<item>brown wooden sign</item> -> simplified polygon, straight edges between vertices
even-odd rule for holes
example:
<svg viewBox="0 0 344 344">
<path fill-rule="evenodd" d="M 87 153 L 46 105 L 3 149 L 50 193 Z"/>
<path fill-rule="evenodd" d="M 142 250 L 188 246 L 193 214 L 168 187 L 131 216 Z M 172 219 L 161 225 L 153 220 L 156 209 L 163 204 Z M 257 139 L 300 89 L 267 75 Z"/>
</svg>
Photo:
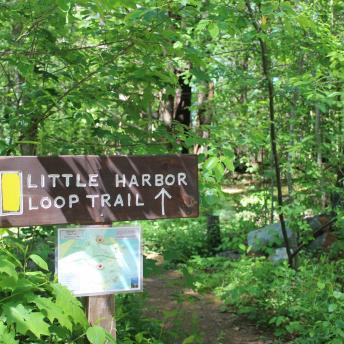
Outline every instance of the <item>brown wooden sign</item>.
<svg viewBox="0 0 344 344">
<path fill-rule="evenodd" d="M 110 157 L 88 156 L 30 157 L 0 157 L 0 227 L 40 225 L 73 223 L 78 224 L 102 224 L 120 220 L 131 220 L 188 217 L 197 217 L 199 204 L 198 195 L 198 184 L 197 155 L 167 155 L 165 156 L 114 156 Z"/>
</svg>

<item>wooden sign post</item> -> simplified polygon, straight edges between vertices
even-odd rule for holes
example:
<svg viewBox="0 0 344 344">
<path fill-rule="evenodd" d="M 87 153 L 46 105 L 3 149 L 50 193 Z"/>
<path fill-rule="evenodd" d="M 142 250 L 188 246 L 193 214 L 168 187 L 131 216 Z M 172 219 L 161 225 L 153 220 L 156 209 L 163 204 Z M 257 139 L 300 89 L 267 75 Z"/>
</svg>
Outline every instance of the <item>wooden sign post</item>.
<svg viewBox="0 0 344 344">
<path fill-rule="evenodd" d="M 85 308 L 86 306 L 86 313 L 87 319 L 90 325 L 97 325 L 102 327 L 109 333 L 113 336 L 114 340 L 116 340 L 116 330 L 115 309 L 115 297 L 112 293 L 108 295 L 104 295 L 90 296 L 86 297 Z M 104 225 L 101 227 L 111 227 L 111 225 Z"/>
<path fill-rule="evenodd" d="M 37 225 L 63 224 L 100 225 L 107 226 L 114 221 L 132 220 L 197 217 L 199 208 L 197 155 L 165 155 L 163 156 L 114 156 L 110 157 L 88 156 L 28 157 L 0 157 L 0 227 L 19 227 Z M 86 307 L 89 322 L 103 327 L 116 338 L 114 295 L 88 296 Z"/>
<path fill-rule="evenodd" d="M 113 294 L 108 294 L 110 295 L 90 296 L 86 298 L 86 311 L 87 317 L 89 324 L 93 325 L 97 325 L 103 327 L 106 331 L 112 335 L 116 341 L 116 321 L 114 316 L 115 312 L 115 299 Z"/>
</svg>

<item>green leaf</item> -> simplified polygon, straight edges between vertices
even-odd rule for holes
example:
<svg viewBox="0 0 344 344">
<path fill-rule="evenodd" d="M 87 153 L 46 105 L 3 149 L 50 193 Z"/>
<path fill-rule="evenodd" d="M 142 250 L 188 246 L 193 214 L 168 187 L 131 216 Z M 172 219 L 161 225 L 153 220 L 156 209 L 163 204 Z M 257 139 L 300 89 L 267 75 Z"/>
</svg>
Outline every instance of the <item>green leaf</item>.
<svg viewBox="0 0 344 344">
<path fill-rule="evenodd" d="M 105 342 L 106 338 L 106 332 L 102 327 L 98 326 L 92 326 L 87 329 L 86 335 L 91 344 L 102 344 Z"/>
<path fill-rule="evenodd" d="M 327 286 L 326 285 L 323 281 L 318 281 L 317 283 L 317 287 L 322 290 L 323 289 Z"/>
<path fill-rule="evenodd" d="M 246 246 L 243 244 L 239 244 L 239 249 L 245 252 L 246 252 Z"/>
<path fill-rule="evenodd" d="M 3 291 L 7 290 L 14 291 L 17 285 L 17 282 L 18 278 L 13 276 L 4 275 L 0 275 L 0 289 Z"/>
<path fill-rule="evenodd" d="M 29 257 L 37 266 L 46 271 L 50 271 L 49 270 L 47 263 L 39 256 L 35 254 L 31 254 Z"/>
<path fill-rule="evenodd" d="M 222 157 L 221 160 L 224 164 L 226 168 L 230 171 L 234 171 L 234 168 L 233 159 L 231 159 L 228 157 Z"/>
<path fill-rule="evenodd" d="M 27 322 L 28 328 L 35 336 L 39 338 L 43 335 L 47 335 L 48 336 L 50 335 L 49 326 L 44 320 L 44 315 L 42 315 L 42 313 L 35 312 L 31 312 L 27 318 Z"/>
<path fill-rule="evenodd" d="M 68 289 L 61 285 L 57 284 L 52 285 L 56 299 L 56 305 L 60 307 L 64 311 L 65 315 L 69 317 L 74 323 L 82 325 L 84 327 L 86 327 L 88 323 L 83 310 L 81 304 L 72 294 Z"/>
<path fill-rule="evenodd" d="M 192 344 L 194 343 L 196 338 L 195 339 L 195 335 L 192 335 L 188 337 L 184 339 L 185 340 L 181 343 L 184 344 Z"/>
<path fill-rule="evenodd" d="M 219 33 L 219 28 L 217 24 L 213 22 L 208 26 L 208 30 L 212 38 L 215 39 L 218 37 Z"/>
<path fill-rule="evenodd" d="M 16 279 L 18 278 L 17 273 L 15 269 L 15 265 L 13 264 L 4 257 L 1 257 L 0 269 L 0 273 L 4 273 L 8 275 L 9 276 L 13 277 Z"/>
<path fill-rule="evenodd" d="M 336 327 L 342 329 L 344 329 L 344 321 L 340 319 L 336 321 L 335 324 Z"/>
<path fill-rule="evenodd" d="M 144 336 L 142 332 L 140 332 L 136 334 L 135 337 L 135 341 L 140 344 L 140 342 L 141 344 L 144 338 Z"/>
<path fill-rule="evenodd" d="M 215 176 L 218 182 L 219 182 L 223 179 L 225 172 L 225 170 L 222 164 L 222 163 L 219 162 L 215 167 L 214 172 L 215 172 Z"/>
<path fill-rule="evenodd" d="M 175 49 L 179 49 L 183 47 L 183 43 L 179 41 L 177 41 L 173 44 L 173 48 Z"/>
<path fill-rule="evenodd" d="M 207 205 L 212 206 L 216 203 L 218 199 L 218 195 L 217 194 L 216 189 L 209 189 L 205 191 L 205 200 L 207 204 Z"/>
<path fill-rule="evenodd" d="M 16 293 L 21 292 L 19 293 L 24 293 L 25 291 L 25 296 L 29 291 L 34 289 L 38 289 L 38 288 L 37 284 L 34 283 L 28 278 L 23 277 L 23 275 L 21 275 L 18 280 L 16 284 L 14 286 L 14 290 Z"/>
<path fill-rule="evenodd" d="M 70 1 L 62 0 L 57 0 L 57 3 L 60 9 L 64 11 L 68 11 L 70 6 Z"/>
<path fill-rule="evenodd" d="M 5 326 L 5 325 L 1 320 L 0 323 L 0 344 L 17 344 L 18 342 L 15 338 L 15 333 L 11 332 L 11 330 Z"/>
<path fill-rule="evenodd" d="M 337 309 L 337 305 L 335 304 L 330 304 L 328 307 L 328 311 L 331 313 L 335 311 Z"/>
<path fill-rule="evenodd" d="M 23 268 L 23 266 L 21 262 L 20 262 L 16 256 L 9 251 L 5 249 L 0 249 L 3 254 L 8 257 L 12 262 L 13 263 L 18 267 Z M 1 255 L 1 259 L 7 259 L 2 256 Z M 20 245 L 18 247 L 20 250 Z"/>
<path fill-rule="evenodd" d="M 206 170 L 211 170 L 217 165 L 219 161 L 217 157 L 212 157 L 210 158 L 206 161 L 205 166 L 204 166 Z"/>
<path fill-rule="evenodd" d="M 116 340 L 114 338 L 110 333 L 106 333 L 106 339 L 107 343 L 112 344 L 116 344 Z"/>
<path fill-rule="evenodd" d="M 9 324 L 16 324 L 16 329 L 20 334 L 25 334 L 30 330 L 38 339 L 43 335 L 50 335 L 49 326 L 44 320 L 44 315 L 38 312 L 34 312 L 29 308 L 25 307 L 21 304 L 14 305 L 8 304 L 4 306 L 4 314 L 6 317 Z"/>
<path fill-rule="evenodd" d="M 18 61 L 17 67 L 20 73 L 24 76 L 28 77 L 28 76 L 32 71 L 32 65 L 28 63 L 25 61 Z"/>
<path fill-rule="evenodd" d="M 45 313 L 46 313 L 47 317 L 52 324 L 53 324 L 54 320 L 56 319 L 59 323 L 62 326 L 66 328 L 71 331 L 73 327 L 73 325 L 67 314 L 65 314 L 63 309 L 54 302 L 53 302 L 51 298 L 46 298 L 39 296 L 37 296 L 31 301 L 36 304 L 39 310 Z"/>
<path fill-rule="evenodd" d="M 333 295 L 336 299 L 340 299 L 343 298 L 344 300 L 344 293 L 339 291 L 335 291 L 334 290 Z"/>
<path fill-rule="evenodd" d="M 200 20 L 196 27 L 197 30 L 199 31 L 203 31 L 208 26 L 210 21 L 207 19 L 203 19 L 201 20 Z"/>
</svg>

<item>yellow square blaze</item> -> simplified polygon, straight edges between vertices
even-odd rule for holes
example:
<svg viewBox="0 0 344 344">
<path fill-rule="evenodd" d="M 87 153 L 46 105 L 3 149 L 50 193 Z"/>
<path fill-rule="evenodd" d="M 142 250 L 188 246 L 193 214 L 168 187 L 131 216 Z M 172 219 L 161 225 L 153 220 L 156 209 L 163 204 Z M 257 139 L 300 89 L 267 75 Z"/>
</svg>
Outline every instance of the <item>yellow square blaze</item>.
<svg viewBox="0 0 344 344">
<path fill-rule="evenodd" d="M 15 212 L 19 212 L 21 209 L 21 174 L 18 172 L 2 172 L 1 177 L 2 205 L 2 209 L 1 209 L 3 213 Z"/>
</svg>

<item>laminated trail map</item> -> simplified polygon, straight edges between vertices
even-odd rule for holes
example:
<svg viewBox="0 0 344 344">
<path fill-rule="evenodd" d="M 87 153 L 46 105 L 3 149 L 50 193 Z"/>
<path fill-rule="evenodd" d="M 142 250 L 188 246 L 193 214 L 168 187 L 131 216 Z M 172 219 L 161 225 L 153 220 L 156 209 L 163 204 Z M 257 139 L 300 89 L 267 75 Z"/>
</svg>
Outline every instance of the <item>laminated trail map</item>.
<svg viewBox="0 0 344 344">
<path fill-rule="evenodd" d="M 90 226 L 86 228 L 61 228 L 58 230 L 57 265 L 57 274 L 59 283 L 67 287 L 75 296 L 84 296 L 108 294 L 120 292 L 128 292 L 141 291 L 143 277 L 141 243 L 141 230 L 139 226 L 127 227 L 122 227 L 100 228 Z"/>
</svg>

